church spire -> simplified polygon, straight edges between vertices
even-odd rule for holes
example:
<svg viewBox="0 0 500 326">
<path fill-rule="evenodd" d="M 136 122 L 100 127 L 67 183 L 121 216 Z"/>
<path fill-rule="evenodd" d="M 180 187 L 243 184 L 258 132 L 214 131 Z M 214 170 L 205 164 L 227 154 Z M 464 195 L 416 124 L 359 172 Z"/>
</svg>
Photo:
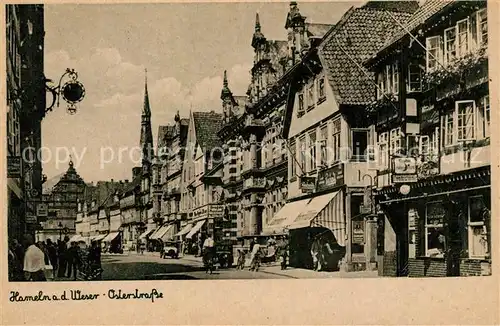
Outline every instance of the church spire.
<svg viewBox="0 0 500 326">
<path fill-rule="evenodd" d="M 225 69 L 224 74 L 223 81 L 223 85 L 221 93 L 221 99 L 223 100 L 227 98 L 227 97 L 232 95 L 232 94 L 228 86 L 227 72 Z"/>
<path fill-rule="evenodd" d="M 256 48 L 261 42 L 265 41 L 265 37 L 262 32 L 261 29 L 260 21 L 258 11 L 256 14 L 255 29 L 255 31 L 253 35 L 252 42 L 252 47 Z"/>
<path fill-rule="evenodd" d="M 149 102 L 149 98 L 147 86 L 147 69 L 145 69 L 145 87 L 144 100 L 144 104 L 142 114 L 144 116 L 150 116 L 151 114 L 150 106 Z"/>
<path fill-rule="evenodd" d="M 144 104 L 142 109 L 141 122 L 141 127 L 140 144 L 142 151 L 142 160 L 144 172 L 150 172 L 149 169 L 151 163 L 154 155 L 153 142 L 152 130 L 151 125 L 151 112 L 147 87 L 147 70 L 145 70 L 145 83 Z"/>
</svg>

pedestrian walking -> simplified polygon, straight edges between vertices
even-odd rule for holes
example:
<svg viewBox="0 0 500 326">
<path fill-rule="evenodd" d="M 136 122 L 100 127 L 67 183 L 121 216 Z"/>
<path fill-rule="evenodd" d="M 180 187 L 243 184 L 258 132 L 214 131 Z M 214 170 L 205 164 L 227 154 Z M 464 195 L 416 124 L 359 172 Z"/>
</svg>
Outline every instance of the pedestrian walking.
<svg viewBox="0 0 500 326">
<path fill-rule="evenodd" d="M 100 279 L 101 277 L 102 270 L 101 263 L 101 249 L 97 241 L 93 241 L 88 255 L 89 270 L 87 273 L 87 277 L 91 279 Z"/>
<path fill-rule="evenodd" d="M 253 271 L 258 271 L 260 264 L 260 258 L 261 253 L 260 251 L 261 247 L 259 243 L 256 240 L 253 246 L 251 254 L 251 259 L 250 270 Z"/>
<path fill-rule="evenodd" d="M 76 242 L 72 242 L 69 249 L 68 250 L 68 272 L 67 277 L 69 278 L 73 278 L 73 280 L 76 280 L 79 267 L 79 248 L 77 243 Z"/>
<path fill-rule="evenodd" d="M 34 238 L 30 235 L 25 235 L 25 241 L 27 249 L 24 255 L 24 264 L 23 268 L 25 275 L 25 280 L 30 281 L 47 281 L 44 273 L 45 265 L 45 255 L 43 251 L 34 244 Z"/>
<path fill-rule="evenodd" d="M 143 255 L 146 248 L 146 244 L 143 242 L 141 242 L 140 245 L 140 251 L 141 255 Z"/>
<path fill-rule="evenodd" d="M 9 249 L 9 280 L 12 281 L 23 281 L 24 279 L 23 265 L 24 257 L 24 253 L 23 246 L 15 238 L 11 243 Z"/>
<path fill-rule="evenodd" d="M 47 239 L 47 243 L 46 247 L 50 262 L 53 267 L 53 270 L 56 271 L 58 270 L 58 264 L 57 249 L 55 245 L 52 241 L 51 239 Z"/>
<path fill-rule="evenodd" d="M 65 276 L 67 267 L 67 243 L 64 241 L 59 240 L 58 249 L 59 264 L 58 265 L 58 271 L 57 275 L 61 278 Z"/>
</svg>

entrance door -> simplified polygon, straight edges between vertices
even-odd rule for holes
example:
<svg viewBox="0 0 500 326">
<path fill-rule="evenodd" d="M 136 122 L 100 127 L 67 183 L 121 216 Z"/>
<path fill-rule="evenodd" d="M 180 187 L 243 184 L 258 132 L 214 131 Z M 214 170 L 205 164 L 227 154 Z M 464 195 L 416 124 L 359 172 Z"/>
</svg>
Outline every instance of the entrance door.
<svg viewBox="0 0 500 326">
<path fill-rule="evenodd" d="M 396 239 L 397 268 L 397 276 L 408 276 L 408 261 L 409 255 L 408 244 L 408 212 L 406 203 L 402 203 L 395 208 L 396 213 L 393 217 L 393 220 L 398 221 L 395 223 Z"/>
</svg>

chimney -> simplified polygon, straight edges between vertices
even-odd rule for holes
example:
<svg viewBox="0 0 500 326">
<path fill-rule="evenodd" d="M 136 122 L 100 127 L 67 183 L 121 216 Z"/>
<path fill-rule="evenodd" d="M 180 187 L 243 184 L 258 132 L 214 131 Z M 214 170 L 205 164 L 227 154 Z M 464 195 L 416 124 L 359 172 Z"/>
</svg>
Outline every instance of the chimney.
<svg viewBox="0 0 500 326">
<path fill-rule="evenodd" d="M 126 185 L 129 181 L 128 179 L 125 179 L 125 180 Z"/>
<path fill-rule="evenodd" d="M 132 170 L 133 174 L 133 178 L 134 178 L 141 175 L 141 169 L 142 171 L 141 167 L 134 167 Z"/>
<path fill-rule="evenodd" d="M 114 181 L 114 179 L 111 179 L 111 183 L 115 182 Z"/>
</svg>

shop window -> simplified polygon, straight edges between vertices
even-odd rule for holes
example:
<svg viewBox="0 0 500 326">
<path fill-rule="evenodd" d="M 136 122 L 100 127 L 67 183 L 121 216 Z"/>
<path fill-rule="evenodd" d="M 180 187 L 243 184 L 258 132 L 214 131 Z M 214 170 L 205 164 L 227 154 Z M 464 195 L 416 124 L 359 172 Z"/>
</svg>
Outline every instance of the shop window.
<svg viewBox="0 0 500 326">
<path fill-rule="evenodd" d="M 441 202 L 432 202 L 426 204 L 425 229 L 425 248 L 426 256 L 430 257 L 443 258 L 446 248 L 446 242 L 444 232 L 444 220 L 446 212 L 444 207 Z"/>
<path fill-rule="evenodd" d="M 468 206 L 468 229 L 469 256 L 472 258 L 484 258 L 487 252 L 488 245 L 487 242 L 487 233 L 485 223 L 485 216 L 489 213 L 482 196 L 475 196 L 473 197 L 469 197 Z"/>
</svg>

